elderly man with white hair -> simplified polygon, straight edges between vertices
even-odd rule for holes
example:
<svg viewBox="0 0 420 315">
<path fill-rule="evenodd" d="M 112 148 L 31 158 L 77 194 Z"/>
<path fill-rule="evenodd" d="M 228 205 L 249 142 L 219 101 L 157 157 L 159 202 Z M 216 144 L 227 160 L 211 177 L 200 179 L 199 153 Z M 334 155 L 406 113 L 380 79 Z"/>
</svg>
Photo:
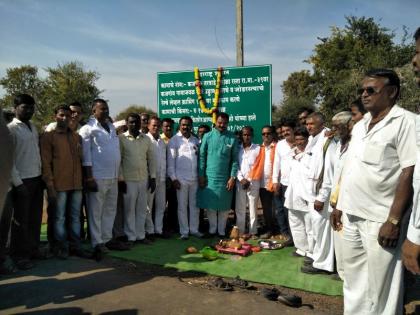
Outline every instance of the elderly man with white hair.
<svg viewBox="0 0 420 315">
<path fill-rule="evenodd" d="M 334 248 L 336 263 L 336 267 L 338 275 L 341 279 L 344 279 L 344 271 L 342 257 L 342 223 L 341 219 L 342 215 L 342 211 L 335 209 L 339 192 L 343 164 L 347 155 L 347 151 L 351 135 L 350 135 L 353 124 L 352 119 L 352 113 L 348 111 L 344 111 L 335 115 L 332 119 L 332 128 L 335 132 L 335 136 L 340 139 L 340 144 L 336 148 L 334 159 L 334 169 L 332 181 L 332 187 L 330 199 L 330 205 L 333 210 L 330 217 L 330 222 L 334 231 L 333 236 Z"/>
</svg>

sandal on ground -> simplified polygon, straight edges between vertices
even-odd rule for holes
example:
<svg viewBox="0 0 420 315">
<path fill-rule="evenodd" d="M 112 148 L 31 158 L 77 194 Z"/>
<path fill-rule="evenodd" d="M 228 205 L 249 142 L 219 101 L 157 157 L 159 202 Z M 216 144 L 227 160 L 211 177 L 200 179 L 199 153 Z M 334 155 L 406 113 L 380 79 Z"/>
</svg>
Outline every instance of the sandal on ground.
<svg viewBox="0 0 420 315">
<path fill-rule="evenodd" d="M 267 299 L 271 301 L 277 301 L 277 299 L 280 294 L 279 290 L 278 290 L 275 288 L 264 288 L 261 290 L 261 294 Z"/>
<path fill-rule="evenodd" d="M 232 291 L 233 289 L 232 285 L 224 281 L 222 278 L 218 277 L 218 278 L 212 280 L 208 282 L 211 287 L 221 291 Z"/>
<path fill-rule="evenodd" d="M 243 289 L 248 289 L 250 287 L 247 281 L 242 279 L 238 276 L 233 279 L 234 280 L 229 281 L 229 284 L 234 287 L 237 287 Z"/>
<path fill-rule="evenodd" d="M 302 305 L 302 301 L 301 297 L 294 295 L 284 295 L 280 294 L 277 298 L 277 300 L 283 304 L 284 304 L 291 307 L 301 307 Z"/>
</svg>

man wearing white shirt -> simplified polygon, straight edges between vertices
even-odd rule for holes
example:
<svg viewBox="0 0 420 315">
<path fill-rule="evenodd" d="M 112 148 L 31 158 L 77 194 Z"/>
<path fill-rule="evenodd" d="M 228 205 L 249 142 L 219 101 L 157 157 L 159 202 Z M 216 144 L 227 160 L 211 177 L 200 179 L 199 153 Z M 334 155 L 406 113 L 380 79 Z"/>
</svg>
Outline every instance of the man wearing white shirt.
<svg viewBox="0 0 420 315">
<path fill-rule="evenodd" d="M 114 125 L 108 121 L 109 113 L 108 103 L 102 99 L 97 99 L 93 101 L 92 110 L 93 115 L 86 125 L 81 128 L 79 133 L 82 138 L 83 148 L 83 158 L 82 163 L 85 174 L 85 185 L 88 192 L 87 197 L 89 224 L 89 228 L 91 236 L 91 243 L 95 251 L 96 259 L 101 259 L 103 254 L 109 249 L 126 249 L 118 243 L 111 241 L 112 237 L 112 230 L 117 208 L 118 182 L 118 175 L 120 164 L 120 152 L 119 141 Z"/>
<path fill-rule="evenodd" d="M 397 74 L 392 70 L 384 69 L 375 69 L 367 72 L 362 82 L 362 87 L 359 91 L 364 105 L 368 113 L 353 128 L 343 173 L 337 205 L 337 209 L 343 211 L 344 310 L 344 314 L 403 314 L 403 304 L 401 247 L 403 239 L 400 232 L 404 230 L 404 216 L 412 195 L 411 185 L 416 157 L 415 126 L 414 115 L 395 104 L 400 92 L 400 81 Z"/>
<path fill-rule="evenodd" d="M 160 132 L 160 119 L 157 117 L 152 117 L 149 119 L 148 128 L 149 132 L 147 134 L 152 143 L 154 150 L 154 156 L 156 163 L 156 187 L 154 191 L 149 191 L 147 198 L 148 200 L 148 204 L 146 222 L 146 232 L 148 233 L 147 237 L 152 240 L 154 240 L 155 234 L 159 237 L 163 235 L 163 219 L 165 210 L 166 202 L 166 144 L 160 137 L 159 130 Z M 155 209 L 154 221 L 153 223 L 152 215 L 153 205 Z"/>
<path fill-rule="evenodd" d="M 250 219 L 249 226 L 249 233 L 253 239 L 257 239 L 257 206 L 259 195 L 259 182 L 250 179 L 249 174 L 260 151 L 260 146 L 256 144 L 252 143 L 253 135 L 253 128 L 250 126 L 246 126 L 242 128 L 241 133 L 242 144 L 240 146 L 238 158 L 239 166 L 238 172 L 237 174 L 235 212 L 236 210 L 236 224 L 238 227 L 241 234 L 245 233 L 246 206 L 248 202 Z"/>
<path fill-rule="evenodd" d="M 288 245 L 292 243 L 288 219 L 288 211 L 286 207 L 284 207 L 284 194 L 289 184 L 289 180 L 291 156 L 291 152 L 294 146 L 294 133 L 295 123 L 292 121 L 284 121 L 281 127 L 283 136 L 283 140 L 279 141 L 276 146 L 273 170 L 273 178 L 274 200 L 275 215 L 281 234 L 285 241 L 284 245 Z"/>
<path fill-rule="evenodd" d="M 420 196 L 420 116 L 417 114 L 416 121 L 417 145 L 417 160 L 413 178 L 414 194 L 412 212 L 407 234 L 407 240 L 404 242 L 402 250 L 403 260 L 405 266 L 411 273 L 419 275 L 420 273 Z M 412 61 L 417 84 L 420 88 L 420 28 L 418 28 L 414 36 L 416 43 L 416 52 Z"/>
<path fill-rule="evenodd" d="M 30 269 L 35 265 L 29 260 L 39 253 L 39 247 L 41 222 L 43 201 L 43 183 L 41 177 L 41 160 L 39 146 L 39 138 L 37 130 L 35 126 L 30 120 L 34 114 L 35 106 L 35 101 L 30 95 L 24 94 L 20 94 L 14 100 L 14 105 L 16 117 L 8 125 L 9 130 L 15 144 L 14 159 L 14 164 L 12 170 L 12 198 L 14 209 L 14 219 L 11 232 L 11 255 L 19 269 Z"/>
<path fill-rule="evenodd" d="M 324 175 L 332 174 L 335 150 L 336 146 L 336 141 L 327 137 L 326 132 L 328 129 L 324 127 L 325 119 L 321 113 L 316 112 L 309 115 L 306 120 L 307 129 L 310 135 L 309 142 L 305 150 L 306 153 L 302 161 L 307 180 L 305 186 L 308 205 L 311 217 L 314 242 L 312 257 L 312 264 L 306 264 L 301 269 L 302 272 L 311 274 L 322 273 L 330 273 L 334 271 L 334 254 L 332 229 L 329 222 L 330 215 L 329 202 L 329 197 L 331 189 L 331 185 L 330 181 L 324 181 Z"/>
<path fill-rule="evenodd" d="M 168 146 L 168 175 L 171 179 L 174 186 L 177 191 L 179 228 L 182 239 L 186 240 L 190 234 L 197 237 L 203 237 L 199 230 L 199 209 L 196 204 L 196 195 L 198 187 L 198 170 L 197 163 L 199 144 L 199 139 L 191 134 L 192 126 L 193 123 L 191 117 L 185 116 L 180 118 L 179 123 L 179 132 L 170 139 Z"/>
<path fill-rule="evenodd" d="M 338 198 L 342 172 L 342 169 L 347 155 L 347 151 L 350 139 L 351 130 L 354 123 L 352 120 L 353 114 L 349 111 L 344 111 L 335 115 L 332 119 L 332 128 L 335 132 L 335 136 L 340 139 L 340 143 L 336 148 L 334 159 L 334 166 L 331 189 L 330 204 L 333 210 L 330 216 L 330 223 L 333 229 L 334 250 L 335 254 L 337 274 L 343 281 L 344 277 L 343 259 L 342 250 L 343 246 L 342 237 L 342 212 L 336 209 L 337 198 Z M 330 180 L 332 178 L 327 176 L 328 177 L 324 177 L 324 181 Z"/>
</svg>

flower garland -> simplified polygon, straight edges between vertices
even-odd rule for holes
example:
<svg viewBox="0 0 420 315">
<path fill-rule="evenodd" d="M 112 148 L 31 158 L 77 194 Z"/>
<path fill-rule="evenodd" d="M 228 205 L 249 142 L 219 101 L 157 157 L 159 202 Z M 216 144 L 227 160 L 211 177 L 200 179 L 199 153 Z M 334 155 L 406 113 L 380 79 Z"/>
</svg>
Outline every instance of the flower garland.
<svg viewBox="0 0 420 315">
<path fill-rule="evenodd" d="M 218 67 L 217 71 L 217 75 L 215 91 L 213 103 L 213 105 L 211 108 L 207 108 L 207 106 L 205 100 L 202 95 L 202 90 L 201 86 L 202 86 L 200 78 L 200 73 L 198 67 L 194 67 L 194 75 L 196 91 L 197 96 L 199 104 L 200 107 L 203 112 L 207 114 L 212 115 L 212 123 L 215 124 L 216 122 L 216 118 L 217 108 L 219 103 L 220 89 L 221 82 L 223 69 L 222 67 Z"/>
</svg>

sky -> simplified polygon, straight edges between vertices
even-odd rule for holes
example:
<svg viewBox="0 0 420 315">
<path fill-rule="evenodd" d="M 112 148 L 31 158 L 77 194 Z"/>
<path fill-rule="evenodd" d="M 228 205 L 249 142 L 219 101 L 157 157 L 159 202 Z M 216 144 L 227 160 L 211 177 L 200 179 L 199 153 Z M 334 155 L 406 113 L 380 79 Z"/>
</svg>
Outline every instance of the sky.
<svg viewBox="0 0 420 315">
<path fill-rule="evenodd" d="M 196 65 L 200 68 L 211 68 L 236 65 L 236 25 L 235 0 L 113 0 L 0 0 L 0 77 L 4 76 L 7 68 L 29 64 L 39 67 L 41 77 L 45 74 L 45 68 L 72 61 L 81 61 L 86 69 L 96 71 L 101 75 L 96 85 L 104 92 L 100 95 L 109 101 L 111 115 L 115 115 L 130 104 L 144 105 L 154 110 L 157 106 L 157 72 L 192 70 Z M 369 1 L 349 0 L 344 1 L 314 0 L 243 0 L 244 36 L 244 65 L 272 64 L 272 102 L 278 105 L 282 100 L 281 85 L 291 72 L 310 69 L 310 65 L 304 62 L 312 53 L 319 37 L 330 36 L 332 26 L 344 27 L 346 23 L 345 17 L 350 15 L 372 17 L 383 26 L 395 32 L 397 41 L 402 37 L 404 24 L 411 34 L 420 26 L 420 0 L 373 0 Z M 0 96 L 4 95 L 4 90 L 0 89 Z"/>
</svg>

